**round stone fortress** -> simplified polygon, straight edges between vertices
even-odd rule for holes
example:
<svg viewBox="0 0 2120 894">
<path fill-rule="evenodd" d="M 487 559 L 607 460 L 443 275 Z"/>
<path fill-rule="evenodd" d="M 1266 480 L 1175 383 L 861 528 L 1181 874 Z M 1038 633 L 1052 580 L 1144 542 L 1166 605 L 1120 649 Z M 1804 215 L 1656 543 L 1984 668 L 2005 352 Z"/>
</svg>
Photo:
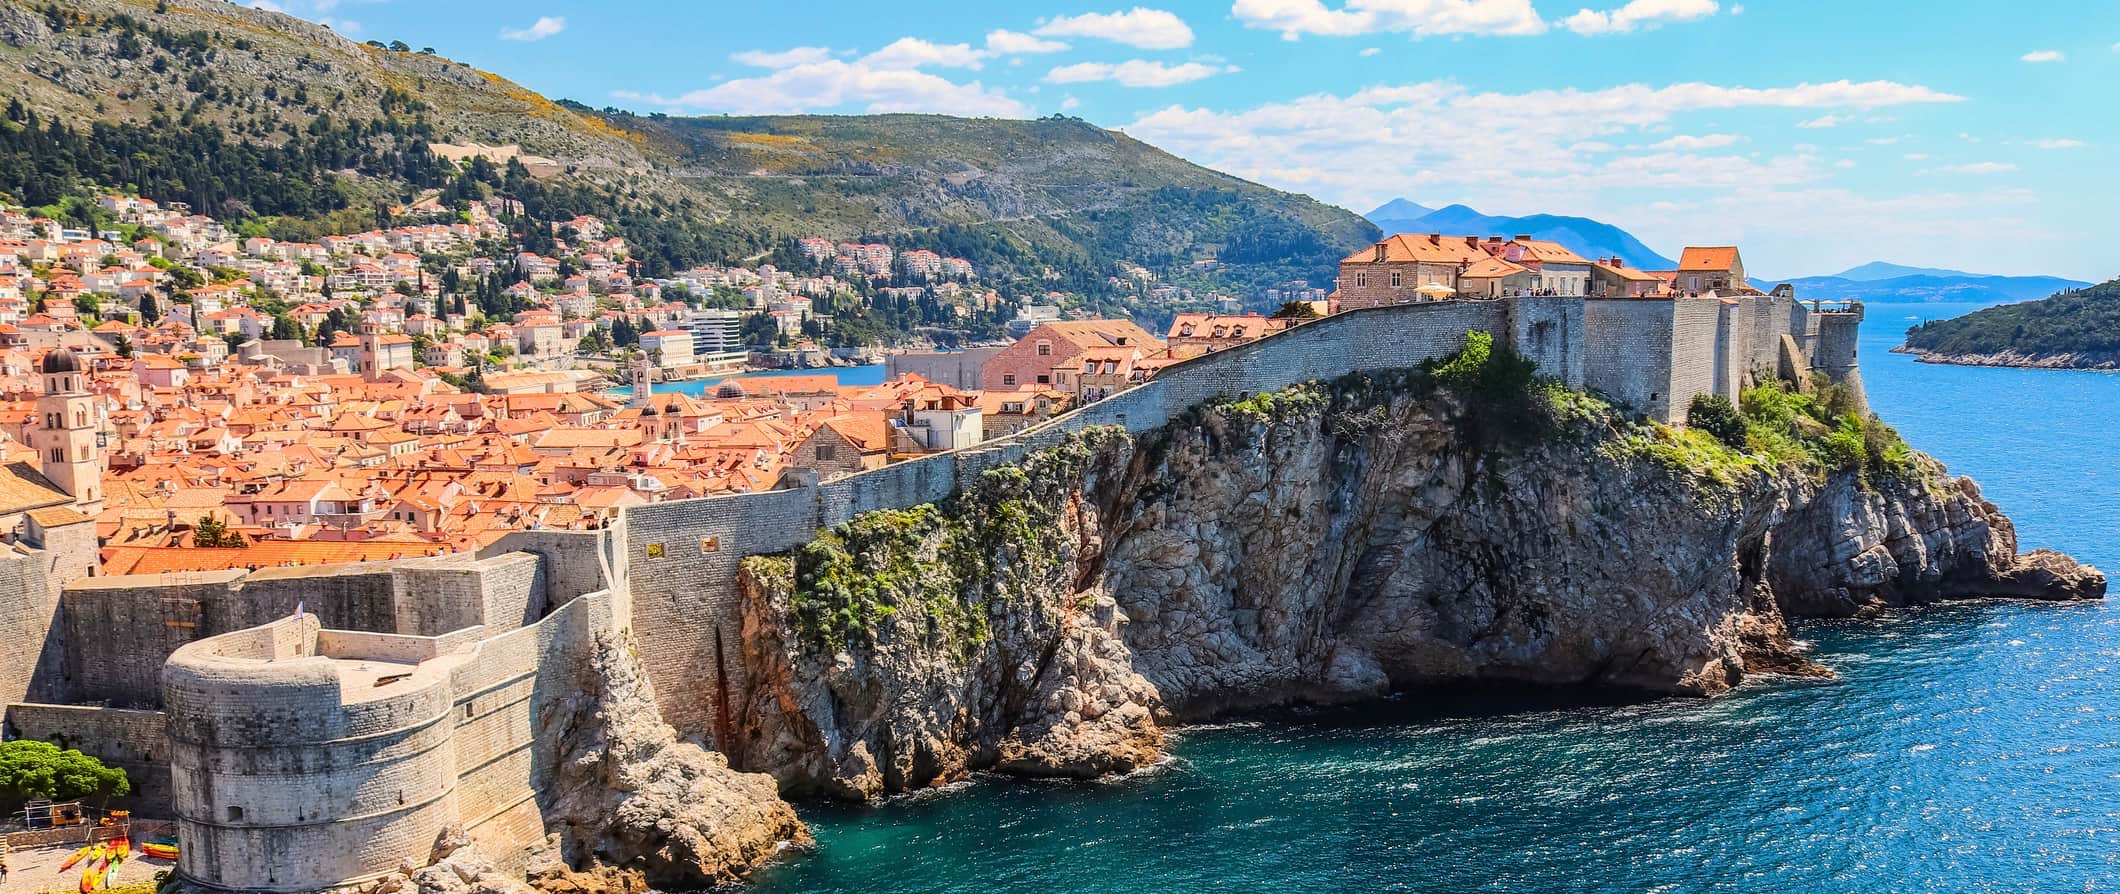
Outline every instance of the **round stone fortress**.
<svg viewBox="0 0 2120 894">
<path fill-rule="evenodd" d="M 334 887 L 376 876 L 431 842 L 441 829 L 458 818 L 449 666 L 454 656 L 433 656 L 434 638 L 326 632 L 312 615 L 197 641 L 173 653 L 163 670 L 171 764 L 185 875 L 231 889 L 296 892 Z"/>
</svg>

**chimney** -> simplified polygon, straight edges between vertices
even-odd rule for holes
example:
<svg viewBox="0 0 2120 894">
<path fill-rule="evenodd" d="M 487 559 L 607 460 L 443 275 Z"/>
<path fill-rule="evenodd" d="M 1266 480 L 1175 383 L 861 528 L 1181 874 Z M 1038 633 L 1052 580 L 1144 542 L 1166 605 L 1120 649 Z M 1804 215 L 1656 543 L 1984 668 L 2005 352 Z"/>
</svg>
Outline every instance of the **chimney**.
<svg viewBox="0 0 2120 894">
<path fill-rule="evenodd" d="M 1380 242 L 1374 246 L 1374 253 L 1373 262 L 1380 263 L 1386 261 L 1387 251 L 1387 247 L 1386 243 Z"/>
<path fill-rule="evenodd" d="M 1532 237 L 1528 235 L 1521 234 L 1514 236 L 1514 241 L 1523 242 L 1529 241 Z"/>
<path fill-rule="evenodd" d="M 1502 242 L 1501 237 L 1497 236 L 1489 236 L 1487 240 L 1490 244 L 1498 244 Z"/>
<path fill-rule="evenodd" d="M 1431 244 L 1431 245 L 1440 246 L 1441 235 L 1439 234 L 1429 234 L 1428 238 Z"/>
</svg>

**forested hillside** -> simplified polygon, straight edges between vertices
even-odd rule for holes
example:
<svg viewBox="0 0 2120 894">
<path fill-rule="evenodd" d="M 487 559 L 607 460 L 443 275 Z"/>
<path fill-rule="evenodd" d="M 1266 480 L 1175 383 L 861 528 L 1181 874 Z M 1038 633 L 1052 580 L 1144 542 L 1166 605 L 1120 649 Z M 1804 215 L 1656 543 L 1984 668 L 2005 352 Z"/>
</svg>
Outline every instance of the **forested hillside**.
<svg viewBox="0 0 2120 894">
<path fill-rule="evenodd" d="M 1993 307 L 1953 319 L 1929 322 L 1908 330 L 1906 348 L 1942 361 L 1973 360 L 2011 365 L 2104 368 L 2120 367 L 2120 279 L 2083 289 L 2064 292 L 2043 300 Z"/>
<path fill-rule="evenodd" d="M 0 90 L 8 104 L 0 135 L 0 191 L 20 202 L 77 217 L 90 213 L 80 199 L 97 190 L 134 191 L 220 217 L 243 231 L 299 238 L 371 227 L 422 189 L 441 189 L 447 201 L 498 194 L 523 201 L 530 223 L 592 213 L 616 224 L 652 276 L 689 265 L 764 257 L 795 236 L 818 235 L 925 247 L 967 257 L 990 279 L 1026 294 L 1057 288 L 1133 309 L 1143 289 L 1114 286 L 1109 279 L 1137 265 L 1164 282 L 1247 295 L 1297 279 L 1328 287 L 1338 258 L 1375 238 L 1375 228 L 1349 212 L 1202 168 L 1129 138 L 1070 118 L 1018 121 L 917 116 L 669 118 L 557 101 L 407 43 L 357 43 L 291 16 L 209 0 L 0 0 Z M 434 144 L 510 146 L 557 163 L 539 178 L 513 161 L 463 173 L 428 150 Z"/>
</svg>

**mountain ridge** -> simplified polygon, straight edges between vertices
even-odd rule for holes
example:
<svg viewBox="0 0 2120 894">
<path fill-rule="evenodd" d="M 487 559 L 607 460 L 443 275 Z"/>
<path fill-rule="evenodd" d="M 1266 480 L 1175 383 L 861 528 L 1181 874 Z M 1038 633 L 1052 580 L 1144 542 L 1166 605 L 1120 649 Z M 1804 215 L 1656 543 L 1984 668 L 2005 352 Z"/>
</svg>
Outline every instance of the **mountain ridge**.
<svg viewBox="0 0 2120 894">
<path fill-rule="evenodd" d="M 342 173 L 334 155 L 317 153 L 313 168 L 275 176 L 313 201 L 314 219 L 270 219 L 249 202 L 199 210 L 288 229 L 289 238 L 374 225 L 373 207 L 403 203 L 420 187 L 442 186 L 436 165 L 414 164 L 424 180 L 406 176 L 404 158 L 425 154 L 424 142 L 509 146 L 556 163 L 533 182 L 545 196 L 541 216 L 588 213 L 607 218 L 660 269 L 758 256 L 797 236 L 861 238 L 956 251 L 970 258 L 989 281 L 1032 295 L 1056 288 L 1080 292 L 1091 301 L 1132 300 L 1110 282 L 1130 264 L 1201 290 L 1230 289 L 1249 295 L 1294 279 L 1329 284 L 1339 258 L 1376 238 L 1376 228 L 1350 212 L 1202 167 L 1119 133 L 1067 117 L 1020 121 L 922 116 L 813 116 L 671 119 L 554 100 L 507 79 L 402 43 L 357 43 L 325 27 L 281 13 L 211 0 L 74 0 L 63 8 L 34 0 L 0 0 L 0 88 L 40 121 L 59 120 L 83 132 L 95 124 L 121 123 L 275 147 L 305 140 L 313 130 L 378 157 Z M 166 159 L 147 181 L 71 182 L 69 189 L 137 189 L 151 197 L 199 166 Z M 131 170 L 116 160 L 93 169 Z"/>
</svg>

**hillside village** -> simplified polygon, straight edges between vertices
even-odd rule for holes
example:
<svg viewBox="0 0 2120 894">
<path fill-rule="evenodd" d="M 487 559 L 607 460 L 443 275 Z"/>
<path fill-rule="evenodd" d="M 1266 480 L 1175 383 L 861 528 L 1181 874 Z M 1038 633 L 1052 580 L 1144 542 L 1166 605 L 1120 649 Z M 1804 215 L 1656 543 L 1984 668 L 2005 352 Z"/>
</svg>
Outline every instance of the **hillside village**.
<svg viewBox="0 0 2120 894">
<path fill-rule="evenodd" d="M 833 300 L 928 301 L 966 315 L 1006 307 L 966 261 L 928 251 L 810 238 L 794 242 L 810 273 L 765 266 L 699 267 L 662 280 L 634 276 L 624 239 L 593 217 L 556 224 L 550 252 L 517 251 L 506 243 L 506 202 L 490 199 L 455 215 L 430 202 L 393 210 L 418 222 L 299 244 L 239 234 L 184 207 L 107 194 L 95 202 L 113 226 L 91 232 L 12 208 L 0 210 L 0 418 L 10 515 L 64 505 L 93 518 L 110 574 L 344 562 L 474 550 L 516 529 L 596 529 L 629 505 L 772 489 L 797 469 L 824 480 L 1002 436 L 1143 383 L 1170 364 L 1249 342 L 1321 315 L 1407 302 L 1546 295 L 1645 298 L 1750 293 L 1735 249 L 1688 249 L 1678 271 L 1645 272 L 1529 238 L 1394 236 L 1344 260 L 1337 291 L 1291 292 L 1280 313 L 1180 313 L 1162 333 L 1049 303 L 1018 306 L 1006 344 L 891 356 L 882 385 L 843 386 L 833 373 L 742 375 L 762 366 L 824 358 L 810 339 Z M 731 375 L 685 394 L 660 383 Z M 47 393 L 50 380 L 79 386 L 66 394 Z"/>
</svg>

